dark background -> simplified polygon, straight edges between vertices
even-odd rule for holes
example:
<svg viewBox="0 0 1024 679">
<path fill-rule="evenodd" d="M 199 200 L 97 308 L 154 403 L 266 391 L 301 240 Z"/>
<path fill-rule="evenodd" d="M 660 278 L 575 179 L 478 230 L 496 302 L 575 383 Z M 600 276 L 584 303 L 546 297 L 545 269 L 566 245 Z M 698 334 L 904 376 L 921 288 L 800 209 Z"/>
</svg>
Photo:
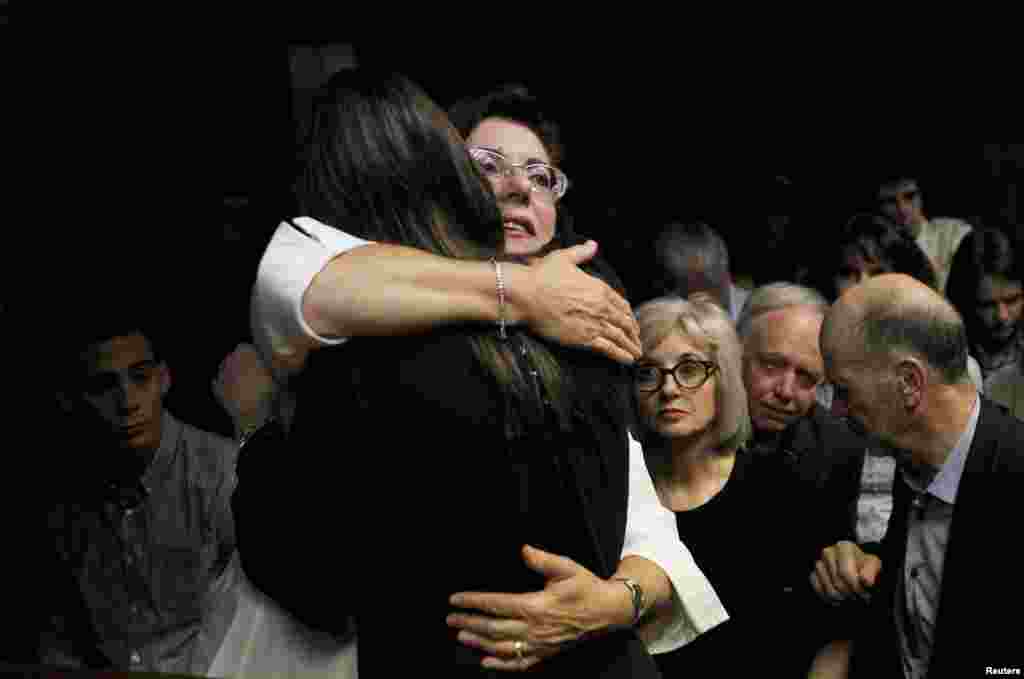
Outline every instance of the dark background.
<svg viewBox="0 0 1024 679">
<path fill-rule="evenodd" d="M 835 87 L 756 64 L 743 76 L 693 63 L 700 51 L 639 52 L 624 48 L 602 51 L 554 50 L 495 41 L 500 46 L 481 53 L 444 40 L 416 45 L 377 38 L 340 41 L 239 42 L 233 52 L 220 55 L 221 89 L 215 94 L 228 120 L 217 132 L 220 189 L 264 203 L 287 185 L 292 134 L 298 116 L 287 62 L 296 49 L 347 45 L 355 62 L 390 65 L 412 77 L 442 106 L 505 81 L 523 83 L 539 96 L 562 124 L 569 152 L 563 167 L 574 183 L 565 203 L 577 217 L 579 229 L 611 248 L 617 243 L 644 238 L 666 217 L 703 217 L 726 235 L 739 265 L 757 251 L 766 216 L 784 210 L 814 232 L 837 227 L 855 208 L 870 207 L 870 183 L 875 173 L 896 166 L 918 175 L 925 186 L 927 214 L 956 216 L 997 226 L 1015 225 L 1024 146 L 964 142 L 944 111 L 939 124 L 908 124 L 887 98 L 857 97 L 858 84 L 848 83 L 847 101 L 836 100 Z M 788 190 L 779 191 L 778 175 L 788 179 Z M 893 123 L 878 126 L 888 111 Z"/>
</svg>

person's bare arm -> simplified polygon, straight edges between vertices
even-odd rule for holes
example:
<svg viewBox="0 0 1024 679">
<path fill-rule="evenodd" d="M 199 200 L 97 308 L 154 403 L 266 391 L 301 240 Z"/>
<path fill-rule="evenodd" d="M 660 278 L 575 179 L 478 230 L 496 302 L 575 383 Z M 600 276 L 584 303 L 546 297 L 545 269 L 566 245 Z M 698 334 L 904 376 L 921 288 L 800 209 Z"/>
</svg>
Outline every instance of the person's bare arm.
<svg viewBox="0 0 1024 679">
<path fill-rule="evenodd" d="M 467 322 L 497 322 L 500 316 L 494 266 L 489 262 L 474 262 L 444 258 L 412 248 L 381 244 L 372 244 L 354 248 L 331 260 L 306 289 L 302 302 L 302 316 L 314 332 L 325 337 L 370 336 L 415 333 L 450 323 Z M 562 344 L 587 348 L 605 354 L 620 362 L 628 363 L 640 355 L 638 329 L 627 302 L 604 282 L 583 272 L 577 266 L 593 257 L 598 247 L 591 242 L 551 253 L 529 266 L 503 262 L 502 267 L 506 293 L 505 317 L 508 322 L 525 324 L 535 333 Z"/>
</svg>

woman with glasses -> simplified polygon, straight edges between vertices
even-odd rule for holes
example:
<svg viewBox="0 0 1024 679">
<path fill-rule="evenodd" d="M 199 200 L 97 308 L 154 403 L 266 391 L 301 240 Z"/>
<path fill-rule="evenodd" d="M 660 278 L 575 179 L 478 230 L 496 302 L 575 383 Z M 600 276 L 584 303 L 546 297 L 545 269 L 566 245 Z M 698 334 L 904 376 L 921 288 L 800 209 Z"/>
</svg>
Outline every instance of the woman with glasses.
<svg viewBox="0 0 1024 679">
<path fill-rule="evenodd" d="M 492 188 L 503 219 L 506 253 L 521 261 L 534 260 L 555 249 L 580 245 L 585 242 L 573 229 L 573 223 L 562 200 L 571 183 L 559 166 L 567 157 L 559 128 L 546 114 L 540 102 L 521 86 L 509 85 L 480 96 L 459 101 L 448 110 L 454 125 L 465 137 L 469 152 Z M 664 574 L 672 583 L 671 601 L 644 594 L 649 607 L 663 612 L 641 629 L 650 650 L 656 654 L 678 648 L 725 617 L 722 608 L 693 565 L 692 557 L 671 531 L 670 518 L 656 500 L 640 449 L 631 439 L 629 451 L 630 471 L 629 518 L 618 576 L 636 577 L 642 583 L 653 575 Z M 469 634 L 468 641 L 484 650 L 500 651 L 500 627 L 508 625 L 524 626 L 529 637 L 550 636 L 555 629 L 567 641 L 547 644 L 539 658 L 569 648 L 575 641 L 580 624 L 558 606 L 526 608 L 533 595 L 477 594 L 461 598 L 458 605 L 470 608 L 470 615 L 453 615 L 453 625 Z M 599 257 L 587 262 L 587 270 L 622 288 L 615 273 Z M 592 608 L 589 624 L 602 628 L 614 624 L 614 608 Z"/>
<path fill-rule="evenodd" d="M 500 320 L 526 326 L 539 335 L 563 345 L 585 347 L 626 364 L 640 355 L 635 322 L 623 296 L 602 280 L 586 274 L 580 265 L 593 263 L 598 244 L 575 237 L 558 206 L 570 183 L 557 166 L 562 152 L 557 127 L 544 116 L 532 97 L 515 88 L 461 103 L 453 111 L 457 129 L 468 140 L 481 171 L 490 179 L 502 213 L 508 254 L 524 258 L 504 266 L 505 305 L 497 305 L 494 270 L 484 263 L 459 261 L 393 243 L 373 242 L 353 235 L 358 229 L 347 224 L 327 224 L 307 214 L 280 224 L 262 258 L 252 299 L 253 330 L 257 345 L 279 381 L 299 372 L 309 350 L 343 342 L 346 337 L 408 334 L 467 320 L 494 324 Z"/>
<path fill-rule="evenodd" d="M 247 535 L 262 556 L 276 553 L 275 597 L 311 627 L 340 632 L 347 611 L 355 611 L 359 641 L 359 673 L 368 676 L 476 676 L 486 668 L 520 670 L 531 667 L 551 676 L 655 677 L 656 669 L 635 632 L 638 624 L 675 608 L 669 579 L 645 560 L 623 558 L 631 479 L 627 451 L 628 378 L 622 367 L 603 356 L 546 343 L 509 324 L 458 324 L 426 334 L 353 338 L 342 346 L 315 352 L 295 383 L 298 404 L 283 456 L 253 456 L 247 446 L 240 465 L 240 490 L 248 500 L 236 508 L 243 554 Z M 401 77 L 355 70 L 334 75 L 317 105 L 306 167 L 298 185 L 304 208 L 318 223 L 340 223 L 375 241 L 412 245 L 434 255 L 484 263 L 498 279 L 498 305 L 503 305 L 503 218 L 472 159 L 441 112 L 417 88 Z M 451 625 L 450 611 L 473 601 L 451 601 L 456 592 L 531 592 L 544 589 L 550 578 L 581 597 L 571 619 L 579 627 L 535 629 L 527 622 L 506 617 L 489 619 L 487 635 L 472 631 L 473 625 Z M 704 597 L 706 582 L 694 567 L 681 597 Z M 252 462 L 263 466 L 263 473 L 249 474 Z"/>
<path fill-rule="evenodd" d="M 635 427 L 661 502 L 675 514 L 679 538 L 686 543 L 728 610 L 730 619 L 676 652 L 654 656 L 664 676 L 699 676 L 712 672 L 732 676 L 787 675 L 783 669 L 786 637 L 779 604 L 773 597 L 770 574 L 779 526 L 773 522 L 772 493 L 782 487 L 773 462 L 761 459 L 744 448 L 752 432 L 747 397 L 742 378 L 740 341 L 726 312 L 703 295 L 684 300 L 677 297 L 658 298 L 640 306 L 636 311 L 644 353 L 634 368 L 633 394 L 636 416 Z"/>
<path fill-rule="evenodd" d="M 548 120 L 535 100 L 522 89 L 510 87 L 500 89 L 483 97 L 459 101 L 449 110 L 453 123 L 464 136 L 471 155 L 490 182 L 502 212 L 507 254 L 521 256 L 535 256 L 555 245 L 566 243 L 568 234 L 563 233 L 556 239 L 559 204 L 569 187 L 568 178 L 558 166 L 565 158 L 558 127 Z"/>
</svg>

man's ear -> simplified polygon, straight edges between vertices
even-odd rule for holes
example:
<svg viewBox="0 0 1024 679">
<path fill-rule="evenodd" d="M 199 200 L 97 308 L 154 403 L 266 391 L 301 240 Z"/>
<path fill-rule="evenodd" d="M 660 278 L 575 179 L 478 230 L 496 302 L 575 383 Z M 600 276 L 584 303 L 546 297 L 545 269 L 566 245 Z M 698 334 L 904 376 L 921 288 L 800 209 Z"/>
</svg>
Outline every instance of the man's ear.
<svg viewBox="0 0 1024 679">
<path fill-rule="evenodd" d="M 915 410 L 923 400 L 928 378 L 927 369 L 915 358 L 904 358 L 897 363 L 896 372 L 900 397 L 905 407 L 909 410 Z"/>
<path fill-rule="evenodd" d="M 172 377 L 171 372 L 166 363 L 161 362 L 158 367 L 161 393 L 161 394 L 165 398 L 172 385 Z"/>
</svg>

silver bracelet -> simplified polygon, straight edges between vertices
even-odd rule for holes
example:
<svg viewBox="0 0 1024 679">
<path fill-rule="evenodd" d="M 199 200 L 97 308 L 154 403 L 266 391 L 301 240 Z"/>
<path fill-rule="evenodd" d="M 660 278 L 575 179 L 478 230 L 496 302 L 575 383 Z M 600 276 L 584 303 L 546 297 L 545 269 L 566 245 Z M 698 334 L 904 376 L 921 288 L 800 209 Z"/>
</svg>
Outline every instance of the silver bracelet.
<svg viewBox="0 0 1024 679">
<path fill-rule="evenodd" d="M 634 615 L 632 625 L 636 626 L 646 612 L 646 600 L 643 590 L 637 582 L 631 578 L 623 577 L 615 577 L 611 579 L 624 583 L 623 584 L 629 589 L 634 610 Z"/>
<path fill-rule="evenodd" d="M 507 340 L 505 309 L 505 286 L 501 263 L 492 257 L 491 262 L 495 269 L 498 305 L 498 317 L 499 337 L 503 340 Z"/>
</svg>

